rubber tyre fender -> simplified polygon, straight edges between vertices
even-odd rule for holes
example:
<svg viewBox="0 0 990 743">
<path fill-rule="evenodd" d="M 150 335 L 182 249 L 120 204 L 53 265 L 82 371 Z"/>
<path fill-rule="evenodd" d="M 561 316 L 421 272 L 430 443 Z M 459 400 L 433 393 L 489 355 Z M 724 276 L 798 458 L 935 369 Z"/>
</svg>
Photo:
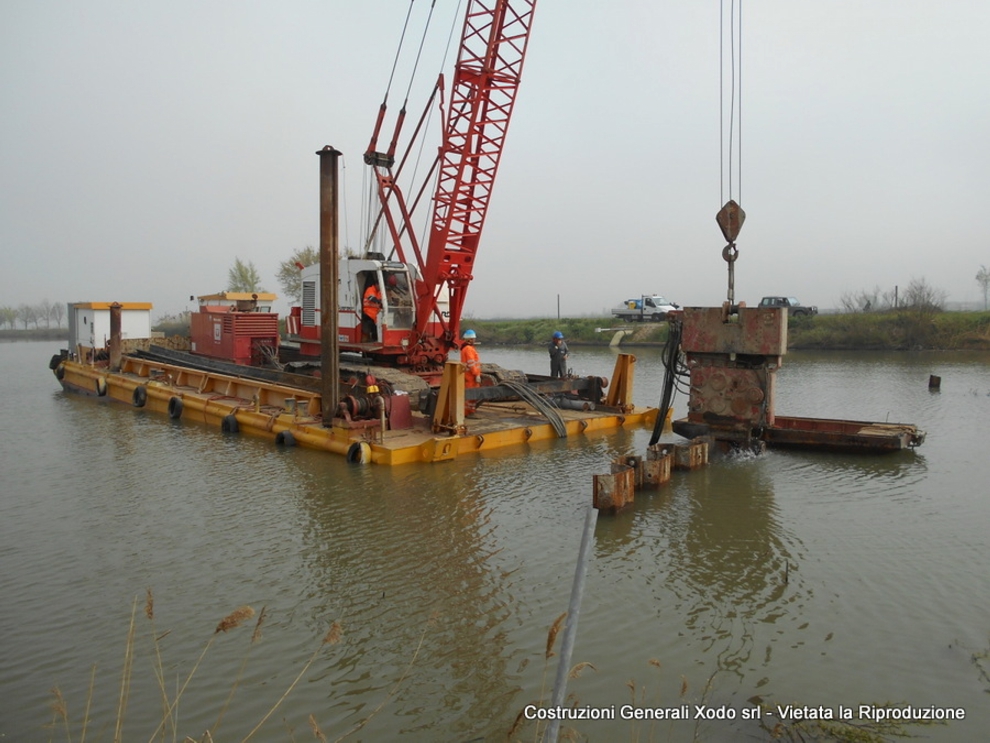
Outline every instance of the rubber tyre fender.
<svg viewBox="0 0 990 743">
<path fill-rule="evenodd" d="M 106 396 L 107 392 L 107 381 L 105 377 L 98 377 L 95 381 L 95 386 L 97 395 L 101 397 Z"/>
<path fill-rule="evenodd" d="M 171 419 L 176 420 L 182 417 L 183 409 L 183 403 L 182 399 L 176 396 L 172 396 L 169 400 L 168 405 L 168 414 Z"/>
<path fill-rule="evenodd" d="M 235 434 L 239 432 L 239 425 L 236 418 L 233 414 L 229 414 L 223 418 L 221 424 L 221 431 L 226 434 Z"/>
<path fill-rule="evenodd" d="M 143 385 L 135 387 L 132 393 L 132 404 L 134 407 L 143 408 L 147 402 L 147 387 Z"/>
<path fill-rule="evenodd" d="M 59 381 L 63 380 L 65 375 L 65 364 L 60 364 L 55 368 L 54 373 L 56 377 Z"/>
<path fill-rule="evenodd" d="M 292 447 L 296 445 L 296 440 L 292 432 L 287 429 L 276 434 L 275 439 L 276 445 L 288 447 Z"/>
<path fill-rule="evenodd" d="M 371 462 L 371 448 L 366 442 L 355 442 L 348 449 L 346 457 L 347 462 L 353 464 L 365 464 Z"/>
</svg>

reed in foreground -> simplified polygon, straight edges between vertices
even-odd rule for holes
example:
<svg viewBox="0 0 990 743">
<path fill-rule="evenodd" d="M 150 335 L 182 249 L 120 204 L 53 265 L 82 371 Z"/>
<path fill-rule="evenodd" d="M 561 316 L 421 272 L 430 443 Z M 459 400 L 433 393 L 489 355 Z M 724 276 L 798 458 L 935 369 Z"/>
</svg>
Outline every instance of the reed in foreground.
<svg viewBox="0 0 990 743">
<path fill-rule="evenodd" d="M 251 650 L 260 641 L 262 627 L 267 615 L 266 607 L 258 613 L 250 606 L 239 607 L 222 618 L 200 652 L 193 665 L 173 694 L 166 684 L 166 664 L 163 658 L 161 642 L 170 632 L 159 633 L 155 626 L 154 599 L 152 591 L 147 589 L 144 612 L 149 624 L 148 641 L 150 645 L 154 679 L 161 702 L 160 718 L 156 720 L 141 720 L 142 724 L 155 725 L 150 735 L 142 733 L 140 737 L 148 736 L 149 743 L 180 740 L 184 743 L 212 743 L 233 701 L 242 679 Z M 254 618 L 258 614 L 248 646 L 238 672 L 212 726 L 194 738 L 180 733 L 179 710 L 182 699 L 219 635 L 232 632 Z M 135 732 L 125 734 L 125 725 L 133 681 L 133 669 L 139 643 L 137 628 L 137 599 L 135 599 L 125 644 L 120 683 L 113 719 L 100 725 L 103 731 L 112 730 L 112 743 L 135 739 Z M 78 721 L 71 718 L 67 701 L 58 685 L 52 688 L 50 739 L 84 743 L 96 723 L 91 712 L 96 680 L 95 665 L 90 677 L 84 712 Z M 242 740 L 247 741 L 257 734 L 283 703 L 327 646 L 337 644 L 344 634 L 340 621 L 335 621 L 288 687 L 262 716 L 248 735 Z M 318 731 L 315 719 L 311 717 L 311 725 Z"/>
<path fill-rule="evenodd" d="M 132 729 L 138 725 L 130 721 L 125 735 L 125 724 L 134 676 L 134 663 L 142 636 L 137 630 L 138 600 L 134 599 L 125 646 L 120 685 L 112 721 L 96 721 L 91 711 L 96 682 L 96 667 L 92 668 L 84 711 L 80 719 L 73 719 L 69 712 L 69 705 L 58 685 L 52 688 L 50 732 L 49 741 L 64 740 L 70 743 L 85 743 L 96 726 L 115 743 L 126 740 L 177 741 L 184 743 L 213 743 L 221 740 L 219 733 L 222 724 L 234 706 L 235 696 L 240 687 L 252 649 L 262 639 L 262 628 L 268 613 L 265 606 L 258 613 L 250 606 L 238 607 L 220 620 L 184 679 L 170 692 L 166 683 L 166 663 L 163 657 L 161 642 L 171 631 L 159 632 L 155 625 L 154 596 L 148 588 L 144 612 L 148 622 L 147 640 L 149 644 L 156 692 L 161 698 L 161 712 L 157 718 L 140 720 L 140 724 L 154 730 L 136 735 Z M 237 673 L 212 725 L 194 737 L 180 730 L 180 704 L 218 637 L 235 631 L 256 617 L 254 628 Z M 265 727 L 328 647 L 338 645 L 345 638 L 341 621 L 334 621 L 311 654 L 285 689 L 260 716 L 247 734 L 238 738 L 243 743 L 264 736 L 271 737 L 271 729 Z M 429 631 L 436 623 L 435 613 L 427 621 L 409 662 L 378 705 L 335 739 L 335 743 L 345 740 L 362 729 L 391 701 L 409 678 Z M 314 715 L 310 714 L 307 721 L 314 738 L 324 742 L 328 739 Z M 255 706 L 248 710 L 240 709 L 236 714 L 242 722 L 259 714 Z M 202 715 L 202 700 L 196 699 L 191 704 L 199 707 L 198 714 Z M 290 727 L 287 739 L 295 740 L 295 733 Z"/>
</svg>

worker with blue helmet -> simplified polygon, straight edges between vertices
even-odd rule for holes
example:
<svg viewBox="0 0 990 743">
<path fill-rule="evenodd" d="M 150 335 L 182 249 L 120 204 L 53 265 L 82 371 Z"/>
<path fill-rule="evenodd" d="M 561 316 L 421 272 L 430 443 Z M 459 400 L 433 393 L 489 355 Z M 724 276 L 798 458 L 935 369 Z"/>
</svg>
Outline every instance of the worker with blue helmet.
<svg viewBox="0 0 990 743">
<path fill-rule="evenodd" d="M 566 362 L 569 355 L 569 350 L 565 341 L 562 331 L 555 331 L 552 336 L 548 349 L 550 357 L 550 374 L 551 378 L 563 378 L 567 375 Z"/>
</svg>

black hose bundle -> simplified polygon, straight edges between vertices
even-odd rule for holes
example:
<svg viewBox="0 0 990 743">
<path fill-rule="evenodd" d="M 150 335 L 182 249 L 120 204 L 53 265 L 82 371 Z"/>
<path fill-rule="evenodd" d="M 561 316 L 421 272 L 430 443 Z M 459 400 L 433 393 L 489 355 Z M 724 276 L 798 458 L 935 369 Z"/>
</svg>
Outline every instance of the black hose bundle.
<svg viewBox="0 0 990 743">
<path fill-rule="evenodd" d="M 679 369 L 680 357 L 680 348 L 683 326 L 681 320 L 670 318 L 668 326 L 669 330 L 667 341 L 661 356 L 663 365 L 665 369 L 662 393 L 657 416 L 649 443 L 651 447 L 658 442 L 662 434 L 664 424 L 671 406 L 675 388 L 677 375 L 687 375 L 686 369 Z"/>
</svg>

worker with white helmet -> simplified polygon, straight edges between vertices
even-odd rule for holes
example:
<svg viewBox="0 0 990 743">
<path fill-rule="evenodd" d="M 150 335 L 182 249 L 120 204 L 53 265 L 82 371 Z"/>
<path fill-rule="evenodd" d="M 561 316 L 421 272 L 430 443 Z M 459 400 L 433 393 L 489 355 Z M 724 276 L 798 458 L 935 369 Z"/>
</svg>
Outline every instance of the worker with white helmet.
<svg viewBox="0 0 990 743">
<path fill-rule="evenodd" d="M 464 366 L 465 384 L 466 389 L 481 387 L 481 364 L 479 355 L 474 345 L 477 338 L 476 332 L 472 329 L 466 329 L 462 336 L 462 344 L 460 350 L 461 361 Z M 465 400 L 465 414 L 470 415 L 474 413 L 478 405 L 477 401 L 469 401 Z"/>
</svg>

